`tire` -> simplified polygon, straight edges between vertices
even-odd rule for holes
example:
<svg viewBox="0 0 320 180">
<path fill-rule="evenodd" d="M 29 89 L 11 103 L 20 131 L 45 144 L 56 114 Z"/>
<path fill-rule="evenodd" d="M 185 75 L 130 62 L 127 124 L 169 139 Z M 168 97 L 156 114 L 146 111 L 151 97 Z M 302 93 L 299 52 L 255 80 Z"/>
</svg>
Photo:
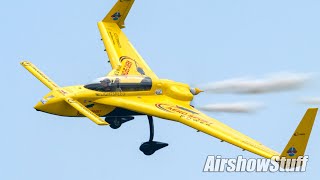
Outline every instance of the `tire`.
<svg viewBox="0 0 320 180">
<path fill-rule="evenodd" d="M 144 154 L 148 156 L 153 155 L 155 152 L 155 150 L 151 148 L 150 148 L 147 150 L 143 151 Z"/>
<path fill-rule="evenodd" d="M 117 118 L 113 119 L 106 119 L 106 123 L 107 121 L 109 123 L 111 128 L 113 129 L 117 129 L 121 127 L 122 123 L 121 119 L 120 118 Z"/>
</svg>

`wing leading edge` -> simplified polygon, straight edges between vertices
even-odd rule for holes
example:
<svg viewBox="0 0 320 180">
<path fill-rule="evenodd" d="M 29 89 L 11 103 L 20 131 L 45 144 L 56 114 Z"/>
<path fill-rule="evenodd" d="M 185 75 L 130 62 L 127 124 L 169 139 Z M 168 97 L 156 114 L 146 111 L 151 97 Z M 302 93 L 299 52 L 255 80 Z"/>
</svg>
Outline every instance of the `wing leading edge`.
<svg viewBox="0 0 320 180">
<path fill-rule="evenodd" d="M 102 21 L 98 23 L 98 27 L 109 58 L 109 61 L 112 67 L 112 71 L 108 75 L 143 75 L 151 77 L 153 79 L 159 79 L 153 72 L 144 60 L 130 42 L 126 36 L 122 31 L 121 28 L 124 28 L 124 22 L 127 15 L 134 1 L 135 0 L 119 0 L 112 9 Z"/>
</svg>

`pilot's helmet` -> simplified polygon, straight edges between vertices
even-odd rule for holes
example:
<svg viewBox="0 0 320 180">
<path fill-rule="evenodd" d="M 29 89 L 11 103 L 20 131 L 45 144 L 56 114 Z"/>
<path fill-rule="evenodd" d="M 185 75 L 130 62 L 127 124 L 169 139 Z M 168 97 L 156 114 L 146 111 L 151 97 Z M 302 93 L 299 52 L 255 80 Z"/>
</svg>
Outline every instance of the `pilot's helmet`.
<svg viewBox="0 0 320 180">
<path fill-rule="evenodd" d="M 105 79 L 101 81 L 100 81 L 103 86 L 110 86 L 111 81 L 109 80 L 111 79 L 107 78 Z"/>
</svg>

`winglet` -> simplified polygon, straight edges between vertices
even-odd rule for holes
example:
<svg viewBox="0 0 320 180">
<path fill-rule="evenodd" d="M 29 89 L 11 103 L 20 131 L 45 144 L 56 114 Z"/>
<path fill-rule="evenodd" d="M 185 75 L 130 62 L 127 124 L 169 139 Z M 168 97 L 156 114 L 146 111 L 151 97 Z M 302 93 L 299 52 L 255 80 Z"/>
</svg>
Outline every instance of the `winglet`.
<svg viewBox="0 0 320 180">
<path fill-rule="evenodd" d="M 105 22 L 113 23 L 117 23 L 120 28 L 125 28 L 124 22 L 134 2 L 134 0 L 118 0 L 118 1 L 107 15 L 102 21 Z"/>
<path fill-rule="evenodd" d="M 304 156 L 304 155 L 312 129 L 318 109 L 319 108 L 312 108 L 308 109 L 300 123 L 293 134 L 290 140 L 283 151 L 280 157 L 285 157 L 288 159 L 296 159 L 300 156 Z"/>
</svg>

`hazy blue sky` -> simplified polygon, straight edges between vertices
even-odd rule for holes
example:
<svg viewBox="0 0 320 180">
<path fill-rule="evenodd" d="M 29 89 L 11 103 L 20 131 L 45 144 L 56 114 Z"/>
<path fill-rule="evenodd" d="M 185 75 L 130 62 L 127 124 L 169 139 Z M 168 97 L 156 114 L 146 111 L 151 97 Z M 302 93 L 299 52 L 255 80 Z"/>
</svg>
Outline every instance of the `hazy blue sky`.
<svg viewBox="0 0 320 180">
<path fill-rule="evenodd" d="M 148 140 L 149 129 L 146 117 L 139 117 L 117 130 L 113 130 L 108 127 L 99 127 L 86 118 L 65 118 L 37 112 L 32 108 L 49 90 L 18 64 L 23 59 L 29 59 L 61 86 L 84 84 L 97 77 L 104 76 L 111 69 L 100 38 L 96 23 L 103 18 L 116 0 L 78 1 L 66 1 L 14 0 L 0 2 L 1 41 L 0 46 L 1 71 L 2 119 L 0 129 L 0 179 L 11 180 L 31 179 L 36 180 L 49 180 L 92 179 L 96 180 L 117 179 L 217 179 L 224 178 L 257 179 L 261 180 L 273 178 L 290 179 L 306 179 L 319 177 L 320 148 L 319 143 L 319 118 L 314 127 L 307 151 L 310 156 L 307 173 L 203 173 L 202 171 L 207 155 L 221 155 L 225 157 L 235 157 L 240 154 L 248 158 L 257 156 L 237 148 L 178 123 L 155 119 L 156 132 L 155 140 L 169 142 L 170 146 L 149 157 L 144 156 L 138 149 L 142 142 Z M 298 72 L 319 72 L 320 58 L 320 0 L 265 0 L 261 1 L 251 0 L 213 0 L 193 1 L 177 0 L 173 1 L 165 0 L 160 1 L 136 0 L 132 10 L 127 19 L 125 33 L 159 77 L 194 84 L 216 81 L 246 75 L 260 77 L 268 73 L 283 71 Z M 252 100 L 266 103 L 266 108 L 254 114 L 231 114 L 209 113 L 209 115 L 258 140 L 278 151 L 282 151 L 308 106 L 296 103 L 301 96 L 320 96 L 320 82 L 316 79 L 302 90 L 262 95 L 216 95 L 202 94 L 197 97 L 197 105 Z"/>
</svg>

